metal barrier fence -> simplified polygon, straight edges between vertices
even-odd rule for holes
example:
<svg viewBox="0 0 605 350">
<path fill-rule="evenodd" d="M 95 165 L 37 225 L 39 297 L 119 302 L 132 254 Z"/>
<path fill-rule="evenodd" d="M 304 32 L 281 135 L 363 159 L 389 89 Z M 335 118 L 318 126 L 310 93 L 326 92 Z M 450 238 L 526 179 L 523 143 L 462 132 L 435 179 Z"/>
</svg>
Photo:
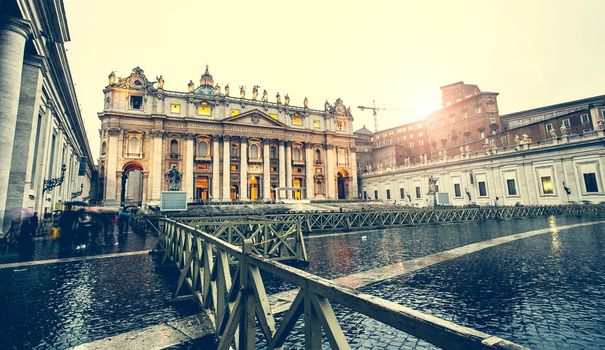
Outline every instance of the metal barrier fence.
<svg viewBox="0 0 605 350">
<path fill-rule="evenodd" d="M 180 271 L 175 295 L 178 296 L 185 283 L 189 288 L 193 299 L 208 313 L 215 327 L 216 334 L 220 340 L 218 349 L 254 349 L 256 345 L 256 321 L 259 326 L 259 333 L 264 336 L 268 349 L 279 349 L 293 330 L 299 318 L 303 316 L 304 326 L 305 349 L 322 349 L 322 330 L 333 349 L 349 349 L 348 343 L 330 304 L 335 302 L 350 310 L 364 315 L 440 347 L 455 349 L 524 349 L 524 347 L 482 332 L 455 324 L 401 305 L 336 284 L 328 280 L 255 254 L 252 240 L 245 240 L 242 248 L 186 225 L 169 219 L 160 219 L 159 248 L 164 251 L 164 260 L 170 259 Z M 273 277 L 299 286 L 299 292 L 279 324 L 275 320 L 261 275 L 261 271 Z M 230 267 L 234 262 L 238 268 L 232 273 Z"/>
</svg>

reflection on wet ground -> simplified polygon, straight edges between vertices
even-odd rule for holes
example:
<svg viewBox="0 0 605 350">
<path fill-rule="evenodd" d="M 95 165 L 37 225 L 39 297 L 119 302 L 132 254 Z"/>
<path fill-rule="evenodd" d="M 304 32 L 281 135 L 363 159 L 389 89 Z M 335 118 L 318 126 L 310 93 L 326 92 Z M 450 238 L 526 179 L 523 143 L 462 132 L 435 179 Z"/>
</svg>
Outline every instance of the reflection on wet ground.
<svg viewBox="0 0 605 350">
<path fill-rule="evenodd" d="M 449 320 L 535 348 L 605 348 L 605 289 L 605 263 L 602 258 L 605 245 L 605 230 L 601 224 L 558 232 L 557 226 L 593 221 L 597 218 L 560 217 L 555 220 L 543 218 L 446 225 L 424 226 L 311 237 L 306 241 L 310 262 L 308 270 L 323 277 L 332 278 L 429 255 L 457 247 L 506 235 L 550 227 L 554 233 L 524 239 L 474 253 L 387 281 L 362 288 L 364 292 L 377 295 Z M 3 348 L 65 348 L 152 325 L 179 319 L 199 312 L 192 302 L 169 303 L 178 276 L 173 268 L 162 268 L 148 255 L 133 256 L 16 268 L 0 268 L 0 303 L 4 308 L 0 316 L 0 342 Z M 36 240 L 33 248 L 26 252 L 11 248 L 0 252 L 0 264 L 18 261 L 145 250 L 154 247 L 157 238 L 152 235 L 146 237 L 131 233 L 123 237 L 114 234 L 91 237 L 83 249 L 62 245 L 59 240 Z M 332 305 L 353 348 L 364 349 L 384 349 L 431 348 L 428 344 L 336 305 Z M 301 324 L 286 344 L 285 348 L 303 348 Z M 181 345 L 175 348 L 209 347 L 205 340 Z M 285 288 L 266 279 L 269 293 Z"/>
</svg>

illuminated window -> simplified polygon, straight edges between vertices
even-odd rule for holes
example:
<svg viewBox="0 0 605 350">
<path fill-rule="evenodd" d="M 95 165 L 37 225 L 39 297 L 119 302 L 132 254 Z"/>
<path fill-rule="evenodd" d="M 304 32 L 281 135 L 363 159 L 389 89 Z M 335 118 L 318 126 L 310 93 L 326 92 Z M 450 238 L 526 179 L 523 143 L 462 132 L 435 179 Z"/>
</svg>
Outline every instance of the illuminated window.
<svg viewBox="0 0 605 350">
<path fill-rule="evenodd" d="M 238 170 L 238 166 L 235 164 L 231 164 L 230 169 L 232 171 L 236 171 Z"/>
<path fill-rule="evenodd" d="M 292 119 L 292 124 L 295 125 L 302 125 L 302 117 L 298 116 L 294 116 Z"/>
<path fill-rule="evenodd" d="M 313 123 L 314 128 L 319 129 L 321 126 L 321 121 L 319 120 L 314 120 Z"/>
<path fill-rule="evenodd" d="M 236 116 L 240 114 L 240 111 L 237 109 L 232 109 L 231 112 L 231 116 Z"/>
<path fill-rule="evenodd" d="M 270 117 L 273 119 L 277 120 L 278 118 L 277 114 L 270 114 Z"/>
<path fill-rule="evenodd" d="M 197 111 L 198 115 L 207 115 L 205 116 L 211 115 L 211 108 L 206 106 L 198 106 Z"/>
<path fill-rule="evenodd" d="M 171 103 L 170 108 L 171 113 L 180 113 L 180 109 L 181 105 L 179 104 L 172 104 Z"/>
<path fill-rule="evenodd" d="M 543 194 L 553 194 L 553 187 L 552 178 L 549 176 L 545 176 L 540 178 L 541 179 L 542 191 Z"/>
</svg>

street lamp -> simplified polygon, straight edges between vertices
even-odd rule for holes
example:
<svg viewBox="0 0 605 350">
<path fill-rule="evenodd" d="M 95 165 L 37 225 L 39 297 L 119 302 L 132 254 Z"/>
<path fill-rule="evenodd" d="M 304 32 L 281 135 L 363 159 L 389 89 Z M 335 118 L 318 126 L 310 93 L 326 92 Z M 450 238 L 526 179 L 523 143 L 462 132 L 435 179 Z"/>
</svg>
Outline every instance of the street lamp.
<svg viewBox="0 0 605 350">
<path fill-rule="evenodd" d="M 44 180 L 43 185 L 43 193 L 47 191 L 50 191 L 54 188 L 61 185 L 62 184 L 64 180 L 64 176 L 66 168 L 65 164 L 63 164 L 61 170 L 61 176 L 59 177 L 53 178 L 46 180 Z"/>
<path fill-rule="evenodd" d="M 81 184 L 80 189 L 79 191 L 73 192 L 72 191 L 71 198 L 72 200 L 81 195 L 83 191 L 83 184 Z"/>
</svg>

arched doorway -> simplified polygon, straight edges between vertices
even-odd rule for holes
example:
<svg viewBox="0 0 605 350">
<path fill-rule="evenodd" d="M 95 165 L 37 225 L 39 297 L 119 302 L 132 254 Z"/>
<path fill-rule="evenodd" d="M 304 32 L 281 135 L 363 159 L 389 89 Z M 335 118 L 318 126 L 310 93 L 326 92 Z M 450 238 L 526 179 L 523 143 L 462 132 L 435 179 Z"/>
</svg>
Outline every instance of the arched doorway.
<svg viewBox="0 0 605 350">
<path fill-rule="evenodd" d="M 201 201 L 207 201 L 209 193 L 208 194 L 209 184 L 209 178 L 206 176 L 198 176 L 197 178 L 196 176 L 195 191 L 195 196 L 196 200 Z"/>
<path fill-rule="evenodd" d="M 338 195 L 338 199 L 345 199 L 347 198 L 348 190 L 348 178 L 349 176 L 346 170 L 342 169 L 340 169 L 337 175 L 337 183 Z"/>
<path fill-rule="evenodd" d="M 120 204 L 123 206 L 127 206 L 132 205 L 141 206 L 143 197 L 143 168 L 141 164 L 137 162 L 129 162 L 124 165 L 122 174 L 121 189 Z"/>
<path fill-rule="evenodd" d="M 259 177 L 255 176 L 251 176 L 249 179 L 249 188 L 250 200 L 255 201 L 259 199 L 260 188 L 259 187 Z"/>
<path fill-rule="evenodd" d="M 239 189 L 237 185 L 231 185 L 230 188 L 230 199 L 233 201 L 237 200 L 239 196 Z"/>
<path fill-rule="evenodd" d="M 293 181 L 293 187 L 298 188 L 300 188 L 303 182 L 301 178 L 294 178 Z M 301 190 L 294 190 L 294 194 L 293 195 L 295 200 L 301 200 L 302 198 Z"/>
</svg>

